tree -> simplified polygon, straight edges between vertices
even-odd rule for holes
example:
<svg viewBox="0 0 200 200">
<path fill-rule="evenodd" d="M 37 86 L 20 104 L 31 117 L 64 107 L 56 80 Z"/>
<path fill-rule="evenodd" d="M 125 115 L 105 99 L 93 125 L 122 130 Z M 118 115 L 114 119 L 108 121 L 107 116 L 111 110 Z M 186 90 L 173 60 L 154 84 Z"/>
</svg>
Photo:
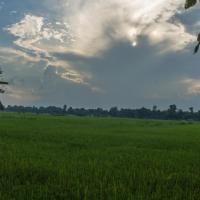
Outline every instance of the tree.
<svg viewBox="0 0 200 200">
<path fill-rule="evenodd" d="M 192 107 L 190 107 L 189 110 L 191 114 L 194 114 L 194 108 Z"/>
<path fill-rule="evenodd" d="M 174 103 L 173 105 L 170 105 L 168 111 L 167 110 L 168 114 L 167 116 L 168 118 L 169 119 L 176 119 L 177 117 L 177 107 Z"/>
<path fill-rule="evenodd" d="M 200 0 L 186 0 L 185 5 L 185 9 L 188 9 L 196 5 L 198 1 L 199 3 L 200 1 Z M 194 50 L 194 54 L 196 54 L 198 51 L 200 47 L 200 34 L 199 32 L 197 39 L 198 44 L 196 46 Z"/>
<path fill-rule="evenodd" d="M 9 82 L 1 81 L 0 82 L 0 86 L 5 85 L 9 84 L 7 83 Z M 0 100 L 0 110 L 4 110 L 4 107 L 2 103 L 1 102 Z M 5 91 L 1 86 L 0 89 L 0 93 L 4 93 Z M 1 69 L 0 68 L 0 77 L 3 73 Z"/>
<path fill-rule="evenodd" d="M 67 110 L 67 105 L 64 105 L 63 108 L 63 114 L 66 114 Z"/>
<path fill-rule="evenodd" d="M 154 105 L 152 111 L 155 112 L 157 111 L 157 107 L 158 106 Z"/>
<path fill-rule="evenodd" d="M 0 111 L 3 111 L 4 109 L 4 107 L 2 103 L 1 102 L 0 100 Z"/>
<path fill-rule="evenodd" d="M 118 114 L 118 108 L 116 107 L 112 107 L 109 111 L 110 115 L 114 117 L 116 117 Z"/>
<path fill-rule="evenodd" d="M 200 0 L 190 0 L 186 0 L 185 5 L 185 9 L 190 9 L 188 8 L 192 7 L 197 4 L 198 1 L 200 2 Z"/>
<path fill-rule="evenodd" d="M 170 105 L 169 108 L 169 112 L 174 113 L 176 113 L 177 107 L 174 103 L 173 105 Z"/>
</svg>

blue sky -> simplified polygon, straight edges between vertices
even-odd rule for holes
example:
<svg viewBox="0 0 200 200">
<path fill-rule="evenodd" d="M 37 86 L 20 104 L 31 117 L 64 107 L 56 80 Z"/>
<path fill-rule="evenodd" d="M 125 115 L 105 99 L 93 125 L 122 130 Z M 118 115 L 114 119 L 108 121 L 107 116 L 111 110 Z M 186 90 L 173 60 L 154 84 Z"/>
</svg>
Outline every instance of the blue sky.
<svg viewBox="0 0 200 200">
<path fill-rule="evenodd" d="M 180 0 L 110 0 L 106 1 L 100 0 L 45 0 L 41 1 L 31 0 L 0 0 L 0 64 L 4 71 L 4 76 L 10 83 L 6 93 L 1 98 L 5 104 L 42 105 L 66 105 L 80 107 L 108 107 L 112 106 L 125 107 L 137 107 L 158 105 L 163 108 L 174 103 L 183 108 L 193 105 L 197 110 L 200 106 L 200 55 L 192 55 L 193 48 L 196 43 L 196 36 L 200 30 L 200 18 L 199 5 L 188 11 L 183 10 L 184 1 Z"/>
</svg>

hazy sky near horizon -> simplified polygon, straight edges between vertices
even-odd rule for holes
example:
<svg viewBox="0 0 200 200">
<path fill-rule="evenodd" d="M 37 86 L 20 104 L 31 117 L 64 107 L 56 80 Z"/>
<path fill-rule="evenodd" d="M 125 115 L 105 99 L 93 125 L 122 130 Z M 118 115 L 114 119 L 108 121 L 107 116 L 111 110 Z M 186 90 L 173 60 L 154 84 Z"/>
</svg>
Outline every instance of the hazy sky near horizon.
<svg viewBox="0 0 200 200">
<path fill-rule="evenodd" d="M 194 106 L 200 109 L 200 55 L 192 55 L 193 48 L 196 43 L 196 36 L 200 30 L 200 6 L 196 7 L 187 11 L 183 10 L 184 0 L 83 0 L 0 0 L 0 64 L 3 69 L 5 78 L 10 82 L 7 93 L 0 97 L 5 104 L 42 105 L 66 105 L 80 107 L 108 107 L 112 106 L 127 107 L 137 107 L 157 105 L 163 107 L 174 103 L 182 107 Z"/>
</svg>

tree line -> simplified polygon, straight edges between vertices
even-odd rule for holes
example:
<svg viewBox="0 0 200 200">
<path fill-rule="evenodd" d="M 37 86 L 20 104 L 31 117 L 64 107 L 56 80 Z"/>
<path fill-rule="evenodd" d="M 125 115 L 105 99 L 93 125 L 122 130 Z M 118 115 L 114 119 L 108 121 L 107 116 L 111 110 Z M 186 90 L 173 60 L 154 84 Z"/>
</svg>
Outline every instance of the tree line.
<svg viewBox="0 0 200 200">
<path fill-rule="evenodd" d="M 27 113 L 25 112 L 32 113 L 44 113 L 64 115 L 90 116 L 96 116 L 105 117 L 109 116 L 114 117 L 123 117 L 134 118 L 157 119 L 166 119 L 189 120 L 200 120 L 200 111 L 196 112 L 195 113 L 193 107 L 189 107 L 189 111 L 184 111 L 180 109 L 179 108 L 178 110 L 176 105 L 170 105 L 168 110 L 161 110 L 157 109 L 157 106 L 153 106 L 153 109 L 142 108 L 138 109 L 119 109 L 116 107 L 112 107 L 111 109 L 107 110 L 100 108 L 95 109 L 75 108 L 69 107 L 68 109 L 66 105 L 65 104 L 62 108 L 54 106 L 44 107 L 38 107 L 40 108 L 33 106 L 34 107 L 16 106 L 9 106 L 5 108 L 1 102 L 0 100 L 0 111 L 14 112 Z M 185 3 L 185 9 L 188 9 L 192 7 L 199 2 L 200 2 L 200 0 L 186 0 Z M 199 49 L 200 45 L 200 33 L 197 38 L 198 44 L 195 48 L 194 53 L 197 53 Z M 0 81 L 0 86 L 3 85 L 7 85 L 8 83 L 9 82 Z M 0 93 L 5 93 L 4 89 L 0 88 Z M 0 68 L 0 75 L 2 74 L 2 70 Z"/>
<path fill-rule="evenodd" d="M 113 117 L 128 118 L 149 119 L 175 120 L 200 120 L 200 110 L 195 112 L 193 107 L 191 107 L 186 111 L 176 108 L 178 107 L 174 104 L 175 105 L 170 105 L 168 109 L 164 110 L 160 110 L 157 106 L 153 106 L 153 108 L 151 109 L 143 107 L 138 109 L 133 109 L 121 108 L 113 107 L 109 109 L 105 109 L 99 108 L 94 109 L 78 108 L 68 107 L 65 105 L 62 107 L 51 106 L 45 107 L 39 107 L 33 106 L 34 107 L 19 106 L 15 106 L 17 105 L 12 106 L 10 105 L 4 108 L 4 112 L 8 112 L 29 113 L 41 114 L 64 115 L 86 116 L 103 117 Z"/>
</svg>

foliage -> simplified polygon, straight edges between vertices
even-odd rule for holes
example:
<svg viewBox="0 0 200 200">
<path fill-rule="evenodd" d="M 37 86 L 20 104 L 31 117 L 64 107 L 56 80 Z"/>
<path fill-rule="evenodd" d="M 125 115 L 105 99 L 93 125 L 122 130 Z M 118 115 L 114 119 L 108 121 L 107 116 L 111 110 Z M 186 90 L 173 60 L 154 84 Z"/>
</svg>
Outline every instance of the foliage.
<svg viewBox="0 0 200 200">
<path fill-rule="evenodd" d="M 187 9 L 194 6 L 197 2 L 199 0 L 186 0 L 185 7 Z"/>
<path fill-rule="evenodd" d="M 198 0 L 186 0 L 185 7 L 185 9 L 188 9 L 192 7 L 197 4 Z M 200 32 L 197 38 L 198 43 L 195 47 L 194 50 L 194 54 L 195 54 L 199 51 L 200 45 Z M 200 3 L 200 0 L 199 1 Z"/>
<path fill-rule="evenodd" d="M 168 109 L 166 110 L 159 110 L 156 105 L 155 107 L 154 105 L 152 109 L 144 108 L 135 109 L 125 108 L 127 109 L 122 108 L 120 109 L 116 107 L 113 107 L 108 110 L 107 110 L 100 108 L 93 109 L 77 108 L 68 107 L 64 104 L 63 108 L 54 106 L 44 107 L 40 107 L 38 108 L 34 106 L 33 107 L 15 106 L 9 106 L 5 108 L 6 113 L 7 112 L 29 113 L 38 113 L 36 114 L 46 113 L 54 115 L 65 115 L 86 116 L 107 117 L 135 118 L 150 119 L 165 119 L 170 120 L 168 119 L 185 120 L 200 120 L 200 111 L 196 111 L 191 107 L 187 110 L 189 111 L 184 111 L 180 109 L 178 109 L 176 105 L 170 105 Z"/>
<path fill-rule="evenodd" d="M 0 111 L 3 111 L 4 109 L 4 107 L 1 101 L 0 102 Z"/>
<path fill-rule="evenodd" d="M 0 80 L 0 86 L 4 85 L 8 85 L 8 82 L 2 81 Z M 4 89 L 0 87 L 0 93 L 4 93 L 6 91 Z M 1 79 L 1 76 L 3 73 L 1 69 L 0 70 L 0 77 Z M 1 106 L 0 109 L 1 111 Z M 1 103 L 1 102 L 0 101 L 0 103 Z"/>
<path fill-rule="evenodd" d="M 9 82 L 2 81 L 0 80 L 0 86 L 5 85 L 9 84 L 7 83 Z M 4 107 L 1 101 L 0 102 L 0 111 L 4 110 Z M 5 92 L 5 90 L 4 89 L 0 87 L 0 94 Z M 3 73 L 1 69 L 0 70 L 0 77 L 1 79 L 1 76 Z"/>
</svg>

